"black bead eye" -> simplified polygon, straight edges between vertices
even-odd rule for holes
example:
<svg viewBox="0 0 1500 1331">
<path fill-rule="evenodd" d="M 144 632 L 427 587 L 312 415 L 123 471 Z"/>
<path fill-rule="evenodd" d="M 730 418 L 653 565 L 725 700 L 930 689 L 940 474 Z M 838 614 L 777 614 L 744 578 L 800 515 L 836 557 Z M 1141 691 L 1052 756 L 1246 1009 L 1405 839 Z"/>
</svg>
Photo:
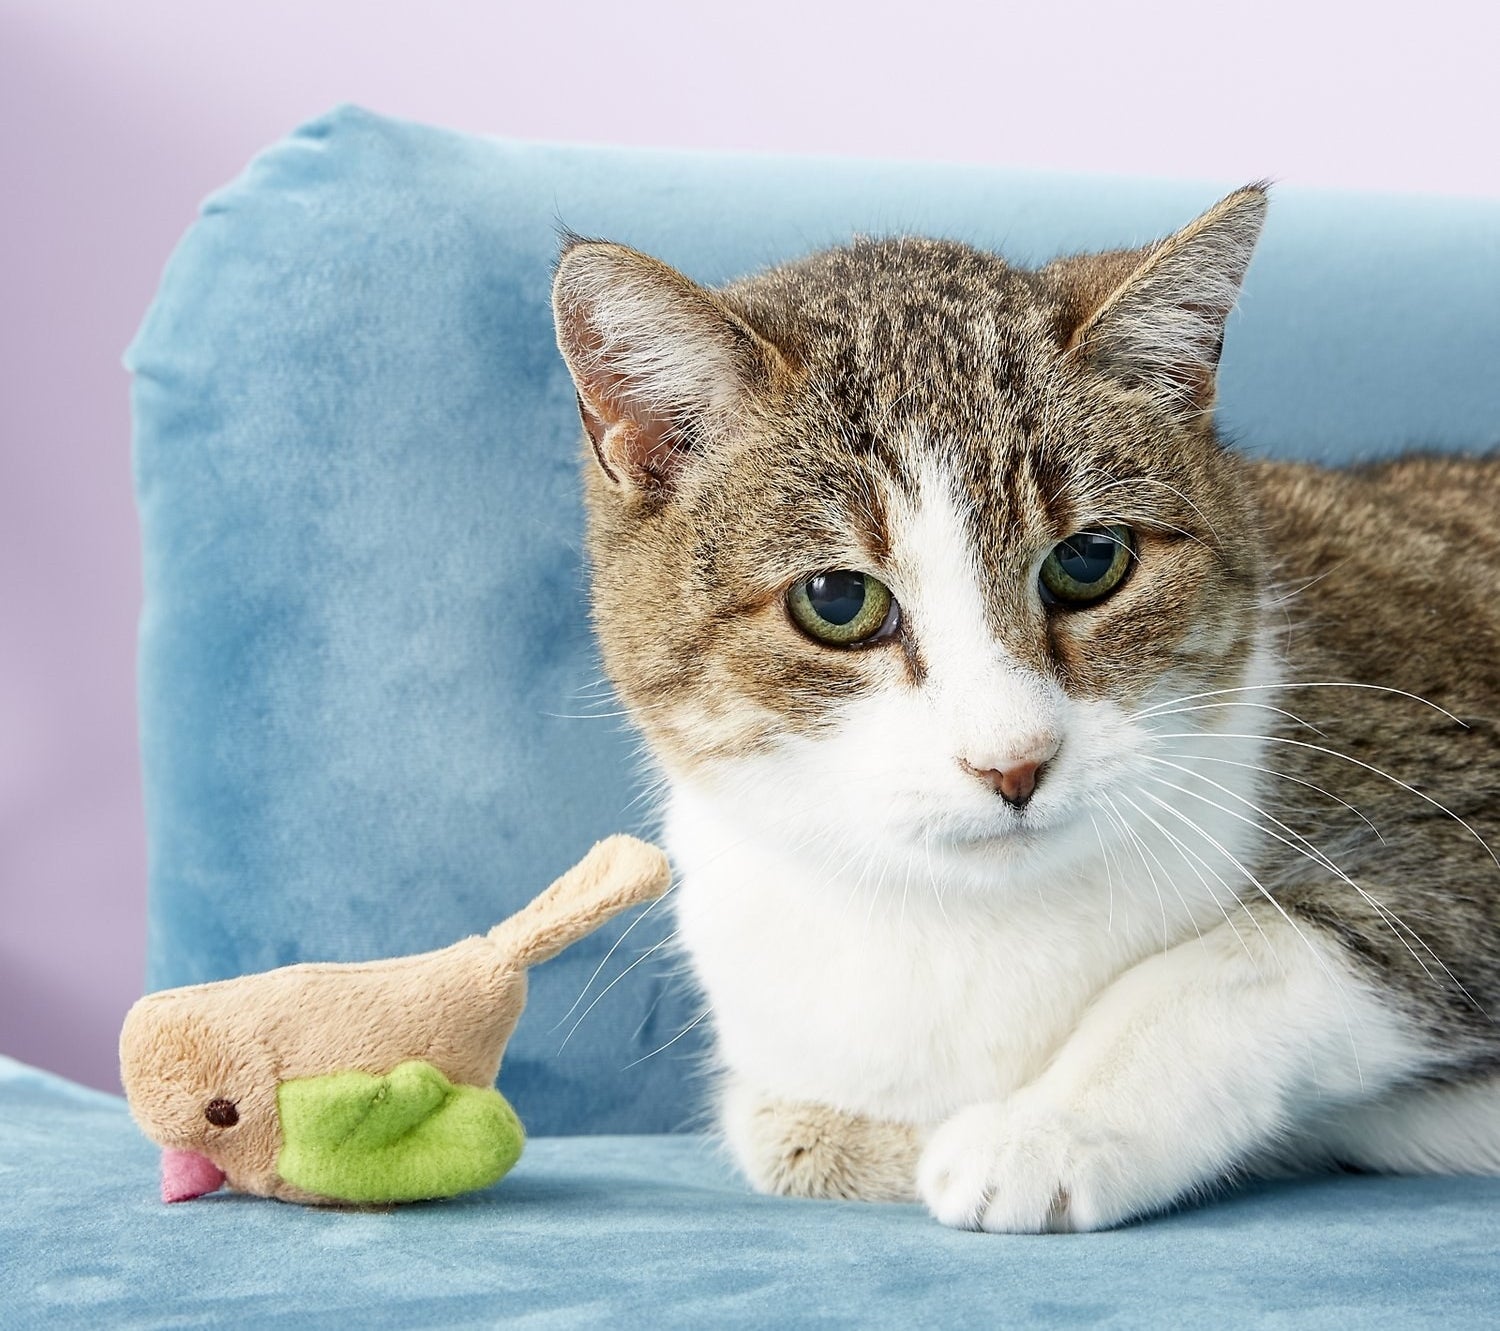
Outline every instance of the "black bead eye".
<svg viewBox="0 0 1500 1331">
<path fill-rule="evenodd" d="M 787 594 L 787 605 L 794 622 L 810 636 L 823 643 L 838 646 L 856 646 L 890 636 L 899 622 L 899 608 L 887 587 L 871 575 L 849 570 L 831 570 L 806 577 L 793 584 Z"/>
<path fill-rule="evenodd" d="M 1134 538 L 1129 528 L 1121 525 L 1110 525 L 1084 529 L 1054 546 L 1043 563 L 1040 573 L 1041 596 L 1047 603 L 1078 607 L 1099 601 L 1116 589 L 1123 581 L 1134 559 Z"/>
<path fill-rule="evenodd" d="M 234 1102 L 220 1097 L 208 1102 L 204 1109 L 204 1116 L 209 1123 L 219 1127 L 229 1127 L 235 1125 L 239 1120 L 238 1110 Z"/>
</svg>

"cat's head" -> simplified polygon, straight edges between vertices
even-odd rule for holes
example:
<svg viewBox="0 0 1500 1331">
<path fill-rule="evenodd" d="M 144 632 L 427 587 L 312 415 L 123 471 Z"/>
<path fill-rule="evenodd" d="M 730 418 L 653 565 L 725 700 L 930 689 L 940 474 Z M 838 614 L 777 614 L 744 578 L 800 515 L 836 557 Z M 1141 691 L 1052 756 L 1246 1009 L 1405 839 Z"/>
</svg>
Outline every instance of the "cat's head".
<svg viewBox="0 0 1500 1331">
<path fill-rule="evenodd" d="M 1232 194 L 1172 238 L 1142 249 L 1073 258 L 1026 271 L 962 244 L 917 239 L 863 240 L 709 291 L 651 257 L 612 243 L 570 242 L 556 272 L 554 307 L 560 346 L 575 381 L 588 442 L 587 487 L 594 610 L 608 673 L 668 775 L 748 826 L 849 865 L 868 852 L 985 882 L 1068 858 L 1112 788 L 1127 789 L 1140 736 L 1132 716 L 1146 701 L 1239 682 L 1250 647 L 1263 565 L 1241 470 L 1215 437 L 1211 414 L 1222 335 L 1265 216 L 1265 191 L 1255 186 Z"/>
</svg>

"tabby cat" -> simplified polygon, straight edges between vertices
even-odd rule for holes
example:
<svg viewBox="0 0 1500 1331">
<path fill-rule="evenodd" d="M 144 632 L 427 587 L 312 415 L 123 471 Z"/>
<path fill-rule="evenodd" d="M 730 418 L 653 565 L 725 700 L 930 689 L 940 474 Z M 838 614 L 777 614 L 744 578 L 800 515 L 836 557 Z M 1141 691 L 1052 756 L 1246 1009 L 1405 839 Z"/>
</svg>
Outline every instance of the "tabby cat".
<svg viewBox="0 0 1500 1331">
<path fill-rule="evenodd" d="M 570 240 L 556 272 L 553 311 L 584 423 L 593 605 L 607 669 L 663 773 L 680 938 L 710 1005 L 722 1078 L 718 1121 L 755 1187 L 807 1196 L 920 1200 L 945 1224 L 999 1231 L 1094 1230 L 1159 1210 L 1243 1175 L 1334 1167 L 1435 1173 L 1500 1170 L 1500 860 L 1500 486 L 1500 460 L 1422 457 L 1344 470 L 1248 459 L 1225 449 L 1211 419 L 1222 334 L 1265 218 L 1266 191 L 1249 186 L 1160 243 L 1021 269 L 968 245 L 923 239 L 860 240 L 710 291 L 649 256 L 612 243 Z"/>
</svg>

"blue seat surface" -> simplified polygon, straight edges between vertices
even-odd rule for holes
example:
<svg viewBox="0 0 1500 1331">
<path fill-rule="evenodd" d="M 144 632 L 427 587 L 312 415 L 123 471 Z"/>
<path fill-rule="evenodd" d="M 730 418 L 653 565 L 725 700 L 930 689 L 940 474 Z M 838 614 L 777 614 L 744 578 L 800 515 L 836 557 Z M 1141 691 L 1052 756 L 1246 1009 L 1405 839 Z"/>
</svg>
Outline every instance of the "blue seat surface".
<svg viewBox="0 0 1500 1331">
<path fill-rule="evenodd" d="M 637 757 L 597 675 L 580 557 L 579 436 L 571 386 L 552 340 L 547 296 L 559 225 L 636 244 L 709 283 L 864 232 L 926 232 L 973 241 L 1026 263 L 1081 249 L 1141 243 L 1181 226 L 1227 187 L 1064 177 L 952 167 L 567 149 L 478 139 L 341 109 L 272 147 L 211 201 L 176 253 L 131 353 L 146 591 L 139 666 L 150 858 L 150 985 L 186 984 L 312 958 L 361 959 L 439 947 L 509 915 L 604 833 L 652 829 Z M 511 1177 L 473 1197 L 379 1213 L 314 1211 L 228 1195 L 167 1208 L 157 1200 L 156 1157 L 118 1101 L 0 1061 L 0 1325 L 493 1325 L 731 1325 L 1488 1326 L 1500 1323 L 1500 1181 L 1336 1177 L 1263 1188 L 1108 1234 L 1035 1240 L 943 1231 L 918 1208 L 814 1203 L 751 1196 L 702 1137 L 668 1134 L 701 1121 L 707 1028 L 660 911 L 608 927 L 539 970 L 500 1082 L 536 1138 Z M 1221 421 L 1246 450 L 1338 462 L 1411 448 L 1479 449 L 1500 439 L 1500 203 L 1378 198 L 1282 190 L 1225 346 Z"/>
<path fill-rule="evenodd" d="M 377 1212 L 314 1210 L 226 1193 L 168 1207 L 157 1199 L 156 1150 L 135 1130 L 122 1101 L 0 1059 L 0 1324 L 7 1326 L 154 1327 L 206 1325 L 327 1327 L 606 1326 L 997 1326 L 1447 1328 L 1493 1326 L 1499 1318 L 1500 1180 L 1337 1177 L 1253 1189 L 1212 1205 L 1106 1234 L 1020 1238 L 944 1231 L 915 1206 L 843 1204 L 759 1197 L 745 1190 L 705 1139 L 687 1134 L 534 1139 L 511 1175 L 490 1189 L 462 1198 Z"/>
</svg>

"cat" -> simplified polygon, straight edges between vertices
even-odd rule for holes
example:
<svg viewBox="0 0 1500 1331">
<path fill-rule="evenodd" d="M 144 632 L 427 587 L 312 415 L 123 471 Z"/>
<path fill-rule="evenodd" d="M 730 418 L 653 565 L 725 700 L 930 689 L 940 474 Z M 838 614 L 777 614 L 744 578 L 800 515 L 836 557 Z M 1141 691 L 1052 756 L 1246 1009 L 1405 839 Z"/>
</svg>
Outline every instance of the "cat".
<svg viewBox="0 0 1500 1331">
<path fill-rule="evenodd" d="M 663 772 L 679 937 L 712 1010 L 723 1136 L 754 1187 L 795 1195 L 921 1201 L 945 1225 L 1015 1232 L 1104 1229 L 1207 1195 L 1236 1178 L 1335 1167 L 1420 1173 L 1500 1170 L 1500 839 L 1500 459 L 1420 456 L 1342 470 L 1240 457 L 1216 436 L 1212 413 L 1223 332 L 1265 220 L 1267 193 L 1239 189 L 1166 241 L 1022 269 L 967 245 L 919 238 L 862 239 L 712 290 L 621 244 L 568 238 L 554 278 L 554 323 L 582 412 L 593 612 L 608 674 Z"/>
</svg>

